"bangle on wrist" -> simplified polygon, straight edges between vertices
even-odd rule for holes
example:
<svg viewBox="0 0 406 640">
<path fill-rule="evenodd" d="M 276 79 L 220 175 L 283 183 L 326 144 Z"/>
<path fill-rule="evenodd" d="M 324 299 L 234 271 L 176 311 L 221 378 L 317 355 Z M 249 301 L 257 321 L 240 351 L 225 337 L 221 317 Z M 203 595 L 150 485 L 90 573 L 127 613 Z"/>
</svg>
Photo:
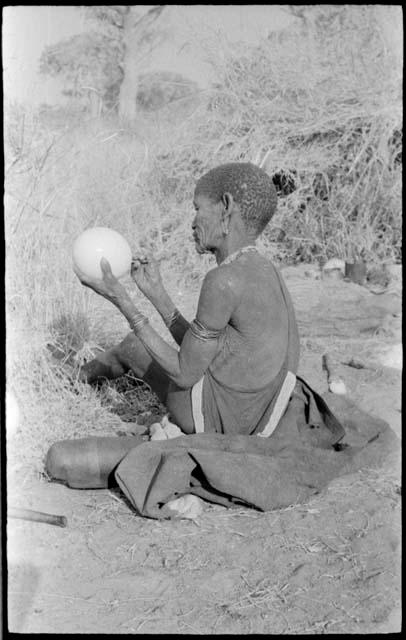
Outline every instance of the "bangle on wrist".
<svg viewBox="0 0 406 640">
<path fill-rule="evenodd" d="M 148 318 L 147 318 L 141 313 L 138 312 L 133 314 L 129 321 L 130 328 L 136 333 L 137 333 L 142 326 L 149 323 Z"/>
<path fill-rule="evenodd" d="M 169 315 L 165 316 L 163 316 L 163 318 L 165 325 L 169 328 L 173 327 L 172 326 L 177 320 L 180 315 L 180 313 L 176 307 L 173 312 Z"/>
</svg>

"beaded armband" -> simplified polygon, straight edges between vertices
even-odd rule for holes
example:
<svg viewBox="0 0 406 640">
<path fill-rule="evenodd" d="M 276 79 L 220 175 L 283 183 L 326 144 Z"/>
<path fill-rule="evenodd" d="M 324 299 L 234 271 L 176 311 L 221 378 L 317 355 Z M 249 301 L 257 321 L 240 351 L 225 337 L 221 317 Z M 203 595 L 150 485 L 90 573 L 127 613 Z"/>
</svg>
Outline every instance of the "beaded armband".
<svg viewBox="0 0 406 640">
<path fill-rule="evenodd" d="M 217 330 L 207 329 L 201 322 L 196 319 L 194 319 L 190 325 L 190 329 L 193 335 L 197 338 L 204 341 L 218 339 L 224 329 Z"/>
</svg>

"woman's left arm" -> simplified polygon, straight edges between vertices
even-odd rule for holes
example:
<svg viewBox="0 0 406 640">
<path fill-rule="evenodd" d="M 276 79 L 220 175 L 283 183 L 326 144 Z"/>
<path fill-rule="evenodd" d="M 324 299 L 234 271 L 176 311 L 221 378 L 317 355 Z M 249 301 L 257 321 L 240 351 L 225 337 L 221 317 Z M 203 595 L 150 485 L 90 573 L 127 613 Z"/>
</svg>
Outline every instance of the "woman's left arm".
<svg viewBox="0 0 406 640">
<path fill-rule="evenodd" d="M 139 329 L 136 328 L 136 335 L 140 338 L 147 350 L 157 363 L 162 367 L 173 382 L 181 388 L 190 388 L 203 376 L 217 354 L 219 349 L 219 339 L 230 319 L 232 313 L 236 306 L 236 295 L 222 271 L 214 269 L 205 276 L 200 294 L 196 318 L 191 324 L 184 337 L 179 350 L 173 349 L 147 323 L 139 325 Z"/>
</svg>

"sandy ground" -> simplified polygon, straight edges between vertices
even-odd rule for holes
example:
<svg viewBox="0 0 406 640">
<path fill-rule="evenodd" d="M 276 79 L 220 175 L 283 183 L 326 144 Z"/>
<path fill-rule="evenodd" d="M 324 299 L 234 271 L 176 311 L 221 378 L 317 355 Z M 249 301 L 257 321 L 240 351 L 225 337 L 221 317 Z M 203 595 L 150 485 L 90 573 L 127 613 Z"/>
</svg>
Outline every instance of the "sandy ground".
<svg viewBox="0 0 406 640">
<path fill-rule="evenodd" d="M 62 528 L 19 520 L 8 521 L 8 614 L 10 631 L 25 633 L 108 633 L 255 634 L 382 633 L 400 631 L 401 503 L 399 466 L 365 470 L 338 479 L 308 503 L 266 513 L 245 509 L 230 510 L 210 504 L 197 520 L 156 521 L 136 516 L 118 490 L 75 491 L 54 483 L 25 481 L 22 476 L 17 506 L 66 515 L 69 526 Z M 291 266 L 282 271 L 298 312 L 302 343 L 301 373 L 319 392 L 327 391 L 326 375 L 321 366 L 321 356 L 329 351 L 351 397 L 365 410 L 386 420 L 400 437 L 401 433 L 400 399 L 401 285 L 390 294 L 374 295 L 365 288 L 338 280 L 323 280 L 315 269 Z M 346 365 L 351 358 L 362 361 L 367 368 L 359 369 Z"/>
</svg>

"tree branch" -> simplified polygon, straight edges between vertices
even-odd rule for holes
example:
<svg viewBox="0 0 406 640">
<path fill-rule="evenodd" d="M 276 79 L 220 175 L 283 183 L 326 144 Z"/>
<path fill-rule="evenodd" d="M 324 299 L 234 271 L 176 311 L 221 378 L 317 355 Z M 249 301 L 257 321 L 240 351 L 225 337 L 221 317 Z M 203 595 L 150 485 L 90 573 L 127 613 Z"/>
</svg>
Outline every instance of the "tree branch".
<svg viewBox="0 0 406 640">
<path fill-rule="evenodd" d="M 166 7 L 168 5 L 156 5 L 145 14 L 140 17 L 134 24 L 134 28 L 135 28 L 145 20 L 152 17 L 155 21 Z"/>
</svg>

